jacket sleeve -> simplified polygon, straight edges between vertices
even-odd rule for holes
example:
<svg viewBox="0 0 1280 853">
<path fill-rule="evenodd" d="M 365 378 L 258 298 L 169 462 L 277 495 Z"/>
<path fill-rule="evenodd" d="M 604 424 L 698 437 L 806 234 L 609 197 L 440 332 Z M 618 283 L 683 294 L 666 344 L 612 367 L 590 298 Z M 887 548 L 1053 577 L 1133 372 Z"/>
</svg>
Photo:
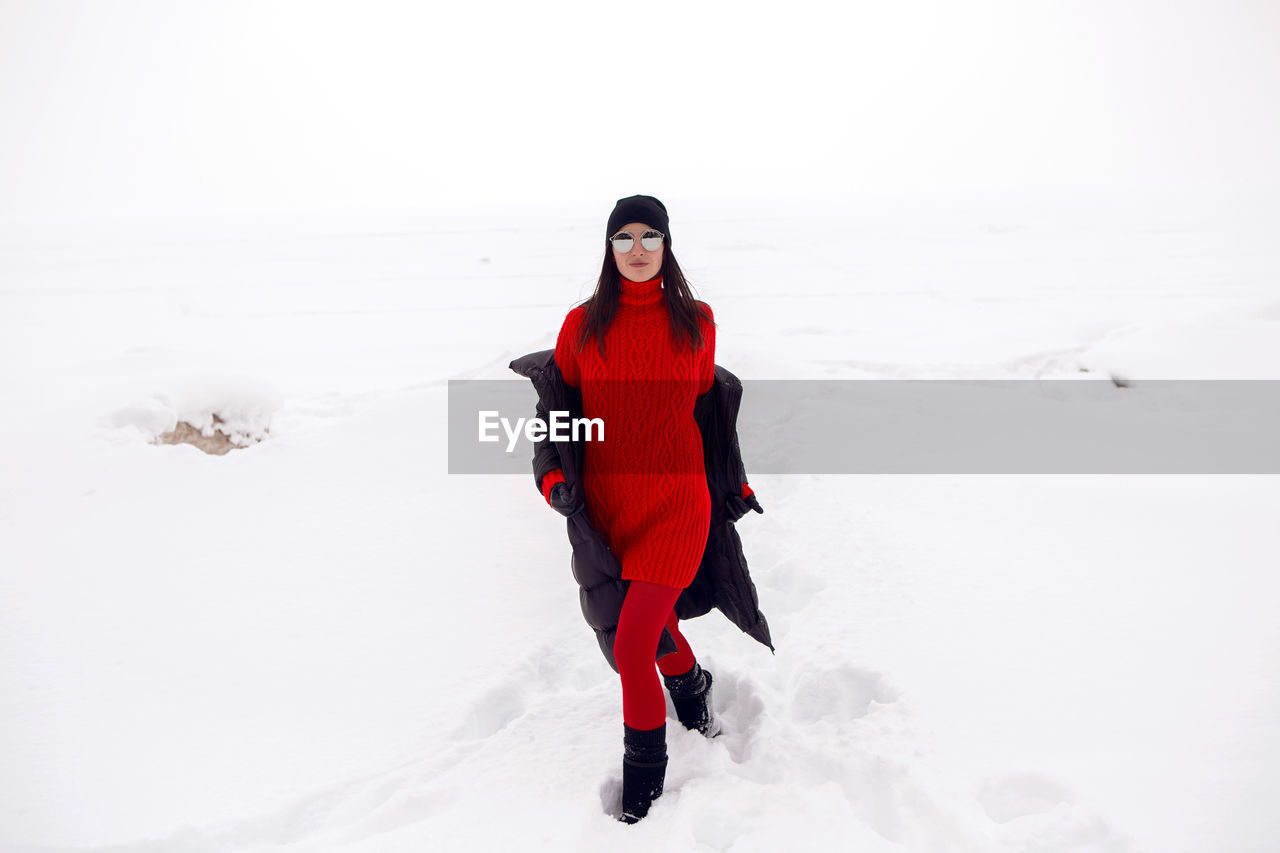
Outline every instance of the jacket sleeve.
<svg viewBox="0 0 1280 853">
<path fill-rule="evenodd" d="M 532 464 L 535 481 L 535 486 L 545 498 L 554 484 L 549 478 L 546 482 L 546 487 L 544 491 L 544 477 L 554 471 L 559 471 L 561 466 L 560 458 L 558 449 L 548 436 L 534 443 L 534 450 Z M 544 422 L 548 421 L 548 412 L 540 400 L 536 407 L 536 416 Z"/>
</svg>

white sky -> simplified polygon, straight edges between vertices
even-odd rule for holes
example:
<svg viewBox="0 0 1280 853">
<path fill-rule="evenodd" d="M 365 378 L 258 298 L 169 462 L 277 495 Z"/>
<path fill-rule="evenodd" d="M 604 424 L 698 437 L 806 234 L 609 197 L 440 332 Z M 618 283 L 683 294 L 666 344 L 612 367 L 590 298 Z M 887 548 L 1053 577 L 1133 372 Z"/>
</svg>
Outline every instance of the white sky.
<svg viewBox="0 0 1280 853">
<path fill-rule="evenodd" d="M 684 197 L 837 194 L 866 191 L 992 188 L 1280 185 L 1280 4 L 1269 0 L 867 2 L 481 2 L 248 2 L 0 0 L 0 218 L 265 209 L 330 209 L 614 198 L 635 192 Z"/>
</svg>

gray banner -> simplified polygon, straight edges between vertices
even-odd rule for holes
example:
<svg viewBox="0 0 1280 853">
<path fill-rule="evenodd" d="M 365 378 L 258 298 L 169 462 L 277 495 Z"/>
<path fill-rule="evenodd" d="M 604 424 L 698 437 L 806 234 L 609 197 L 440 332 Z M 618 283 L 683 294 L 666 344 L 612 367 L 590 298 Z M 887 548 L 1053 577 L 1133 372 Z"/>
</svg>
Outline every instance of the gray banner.
<svg viewBox="0 0 1280 853">
<path fill-rule="evenodd" d="M 1074 380 L 744 380 L 738 432 L 747 474 L 1280 474 L 1280 380 L 1136 380 L 1121 388 L 1109 380 Z M 528 380 L 450 380 L 448 389 L 450 474 L 531 474 L 532 445 L 523 432 L 535 412 L 536 394 Z M 480 441 L 483 418 L 491 441 Z"/>
</svg>

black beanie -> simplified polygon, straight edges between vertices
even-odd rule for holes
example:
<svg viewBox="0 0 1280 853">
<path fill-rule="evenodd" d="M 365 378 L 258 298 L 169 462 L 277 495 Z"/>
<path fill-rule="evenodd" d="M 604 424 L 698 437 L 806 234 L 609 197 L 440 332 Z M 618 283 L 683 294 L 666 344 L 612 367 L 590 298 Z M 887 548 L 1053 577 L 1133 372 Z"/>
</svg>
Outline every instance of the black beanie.
<svg viewBox="0 0 1280 853">
<path fill-rule="evenodd" d="M 619 199 L 608 220 L 607 226 L 606 241 L 618 232 L 623 225 L 633 222 L 643 223 L 664 233 L 669 244 L 671 238 L 667 210 L 661 201 L 652 196 L 636 195 L 627 198 Z"/>
</svg>

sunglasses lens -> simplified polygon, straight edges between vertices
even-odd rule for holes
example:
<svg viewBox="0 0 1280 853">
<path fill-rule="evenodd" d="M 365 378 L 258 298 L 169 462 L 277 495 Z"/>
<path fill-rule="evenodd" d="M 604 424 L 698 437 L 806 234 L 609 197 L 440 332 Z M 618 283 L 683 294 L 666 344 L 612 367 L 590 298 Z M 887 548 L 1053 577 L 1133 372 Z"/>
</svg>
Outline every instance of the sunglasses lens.
<svg viewBox="0 0 1280 853">
<path fill-rule="evenodd" d="M 664 235 L 660 232 L 651 230 L 643 233 L 640 237 L 641 244 L 645 251 L 653 252 L 658 250 L 663 245 Z M 609 239 L 615 251 L 622 253 L 630 252 L 634 248 L 635 238 L 631 233 L 622 232 Z"/>
</svg>

